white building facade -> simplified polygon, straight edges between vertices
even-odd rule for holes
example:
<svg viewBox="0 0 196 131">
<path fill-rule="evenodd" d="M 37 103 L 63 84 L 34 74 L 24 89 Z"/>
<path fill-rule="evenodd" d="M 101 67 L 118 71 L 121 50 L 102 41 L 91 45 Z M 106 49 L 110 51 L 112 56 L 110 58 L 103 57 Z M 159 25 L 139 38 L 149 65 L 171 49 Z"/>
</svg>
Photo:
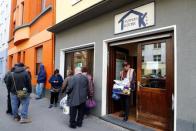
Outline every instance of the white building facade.
<svg viewBox="0 0 196 131">
<path fill-rule="evenodd" d="M 0 78 L 1 80 L 4 76 L 6 72 L 7 53 L 8 48 L 9 32 L 10 15 L 11 1 L 9 0 L 0 0 Z"/>
</svg>

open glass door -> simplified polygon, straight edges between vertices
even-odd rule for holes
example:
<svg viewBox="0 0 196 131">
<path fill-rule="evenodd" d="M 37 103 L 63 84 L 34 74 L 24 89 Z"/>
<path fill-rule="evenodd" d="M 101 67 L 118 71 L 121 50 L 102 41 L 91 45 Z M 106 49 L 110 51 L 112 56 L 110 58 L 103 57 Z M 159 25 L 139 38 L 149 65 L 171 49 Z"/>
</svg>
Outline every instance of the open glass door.
<svg viewBox="0 0 196 131">
<path fill-rule="evenodd" d="M 166 130 L 170 130 L 170 122 L 172 109 L 171 105 L 172 105 L 173 80 L 173 46 L 171 43 L 171 39 L 167 38 L 169 39 L 164 39 L 153 41 L 144 42 L 139 44 L 138 45 L 138 53 L 137 80 L 137 113 L 136 117 L 137 121 L 152 126 L 156 128 L 160 128 Z"/>
</svg>

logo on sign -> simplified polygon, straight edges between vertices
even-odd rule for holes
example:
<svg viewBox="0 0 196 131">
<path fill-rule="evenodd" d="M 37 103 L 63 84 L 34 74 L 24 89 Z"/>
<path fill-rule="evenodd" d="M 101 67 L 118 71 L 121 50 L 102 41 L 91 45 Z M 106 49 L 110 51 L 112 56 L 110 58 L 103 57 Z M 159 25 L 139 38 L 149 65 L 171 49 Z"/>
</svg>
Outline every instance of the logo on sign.
<svg viewBox="0 0 196 131">
<path fill-rule="evenodd" d="M 125 25 L 127 24 L 134 25 L 136 21 L 135 20 L 139 21 L 138 22 L 139 27 L 143 27 L 141 26 L 146 27 L 146 23 L 145 23 L 144 19 L 147 15 L 147 11 L 146 13 L 137 12 L 139 11 L 129 10 L 131 11 L 127 11 L 129 12 L 123 16 L 119 21 L 118 23 L 122 24 L 121 25 L 121 30 L 125 29 L 124 28 L 124 26 L 127 26 Z M 126 17 L 130 15 L 130 14 L 134 14 L 134 15 L 138 16 L 138 20 L 136 17 L 127 21 L 126 22 L 125 20 Z M 125 23 L 125 22 L 127 23 L 125 24 Z"/>
</svg>

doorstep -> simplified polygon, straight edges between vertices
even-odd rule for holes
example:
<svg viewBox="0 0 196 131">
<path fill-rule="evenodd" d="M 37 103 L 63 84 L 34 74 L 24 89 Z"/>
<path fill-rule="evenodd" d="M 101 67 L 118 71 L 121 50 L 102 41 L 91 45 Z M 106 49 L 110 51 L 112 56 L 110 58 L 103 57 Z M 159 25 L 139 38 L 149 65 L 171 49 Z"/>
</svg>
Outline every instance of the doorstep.
<svg viewBox="0 0 196 131">
<path fill-rule="evenodd" d="M 131 131 L 155 131 L 155 129 L 145 126 L 144 126 L 141 124 L 134 122 L 129 121 L 125 122 L 120 119 L 116 118 L 111 115 L 107 115 L 99 118 L 101 118 L 101 119 L 111 123 L 122 127 L 127 129 Z"/>
</svg>

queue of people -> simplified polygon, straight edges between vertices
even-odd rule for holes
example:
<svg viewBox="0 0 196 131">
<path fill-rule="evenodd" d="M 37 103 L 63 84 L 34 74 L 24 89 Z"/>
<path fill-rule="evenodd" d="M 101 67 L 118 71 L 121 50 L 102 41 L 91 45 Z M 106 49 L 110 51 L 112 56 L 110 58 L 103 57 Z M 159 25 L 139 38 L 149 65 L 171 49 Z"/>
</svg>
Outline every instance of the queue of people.
<svg viewBox="0 0 196 131">
<path fill-rule="evenodd" d="M 58 103 L 59 99 L 59 94 L 68 96 L 67 103 L 70 109 L 70 123 L 69 127 L 71 128 L 82 127 L 84 115 L 89 115 L 90 109 L 86 105 L 87 99 L 92 99 L 94 94 L 94 85 L 92 76 L 88 73 L 88 69 L 85 67 L 82 68 L 78 67 L 73 71 L 71 70 L 68 71 L 67 76 L 64 81 L 57 68 L 49 79 L 49 82 L 51 86 L 50 93 L 50 101 L 49 108 L 56 107 Z M 7 97 L 7 109 L 6 113 L 11 114 L 15 120 L 21 123 L 27 123 L 31 122 L 28 115 L 28 109 L 30 101 L 30 95 L 32 91 L 31 78 L 32 77 L 29 68 L 22 63 L 17 63 L 5 76 L 4 80 L 6 85 L 8 94 Z M 45 85 L 46 81 L 46 72 L 42 63 L 38 74 L 36 89 L 36 99 L 41 99 Z M 19 111 L 19 107 L 22 106 L 20 113 Z"/>
<path fill-rule="evenodd" d="M 54 73 L 52 75 L 49 79 L 49 82 L 51 86 L 50 93 L 50 101 L 49 108 L 56 107 L 58 106 L 58 102 L 61 95 L 66 96 L 67 94 L 67 106 L 69 107 L 70 121 L 69 127 L 71 128 L 82 127 L 84 115 L 90 115 L 90 108 L 92 105 L 88 106 L 89 100 L 93 100 L 94 93 L 94 84 L 92 75 L 89 74 L 87 67 L 76 67 L 74 71 L 68 69 L 67 76 L 63 81 L 63 77 L 59 74 L 59 70 L 55 69 Z M 22 123 L 27 123 L 31 122 L 28 116 L 28 109 L 30 101 L 30 95 L 32 91 L 31 79 L 32 77 L 29 68 L 22 63 L 17 63 L 5 76 L 4 80 L 6 85 L 8 94 L 7 97 L 7 109 L 6 113 L 11 115 L 15 118 L 13 119 Z M 120 81 L 125 79 L 129 80 L 128 85 L 127 85 L 132 91 L 135 90 L 135 71 L 130 66 L 129 62 L 124 62 L 122 71 L 120 73 Z M 38 73 L 36 89 L 36 99 L 41 99 L 42 97 L 43 91 L 45 87 L 46 79 L 46 72 L 42 63 L 40 69 Z M 128 120 L 129 111 L 130 95 L 125 95 L 121 94 L 121 101 L 122 113 L 118 116 L 123 117 L 124 122 Z M 20 113 L 19 111 L 19 107 L 22 106 Z M 93 104 L 95 107 L 95 101 Z"/>
</svg>

